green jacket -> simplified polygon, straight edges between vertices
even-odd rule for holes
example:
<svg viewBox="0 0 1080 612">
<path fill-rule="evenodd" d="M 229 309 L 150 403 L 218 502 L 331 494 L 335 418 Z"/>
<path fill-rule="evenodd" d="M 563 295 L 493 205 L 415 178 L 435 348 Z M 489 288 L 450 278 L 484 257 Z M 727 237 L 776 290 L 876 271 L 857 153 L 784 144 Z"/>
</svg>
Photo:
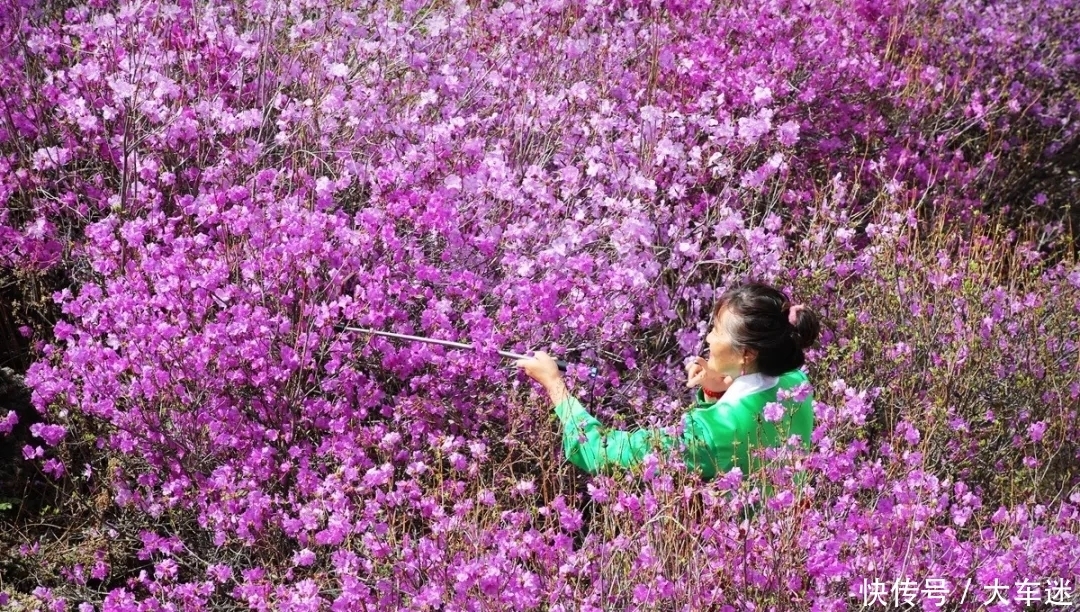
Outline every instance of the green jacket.
<svg viewBox="0 0 1080 612">
<path fill-rule="evenodd" d="M 695 403 L 683 418 L 684 430 L 680 438 L 685 447 L 683 458 L 688 468 L 700 470 L 703 478 L 709 479 L 738 465 L 746 477 L 762 462 L 756 458 L 751 466 L 750 447 L 779 446 L 791 435 L 800 435 L 804 448 L 810 449 L 814 420 L 811 393 L 799 403 L 791 399 L 779 403 L 784 407 L 783 417 L 775 422 L 769 422 L 762 415 L 767 403 L 776 402 L 779 388 L 791 391 L 809 379 L 797 368 L 778 377 L 750 374 L 738 378 L 718 401 L 706 401 L 699 388 Z M 606 471 L 615 466 L 627 468 L 639 463 L 651 450 L 666 453 L 677 447 L 680 439 L 659 430 L 640 429 L 630 432 L 606 428 L 584 408 L 576 398 L 571 397 L 556 405 L 555 412 L 563 426 L 563 449 L 568 460 L 588 473 Z"/>
</svg>

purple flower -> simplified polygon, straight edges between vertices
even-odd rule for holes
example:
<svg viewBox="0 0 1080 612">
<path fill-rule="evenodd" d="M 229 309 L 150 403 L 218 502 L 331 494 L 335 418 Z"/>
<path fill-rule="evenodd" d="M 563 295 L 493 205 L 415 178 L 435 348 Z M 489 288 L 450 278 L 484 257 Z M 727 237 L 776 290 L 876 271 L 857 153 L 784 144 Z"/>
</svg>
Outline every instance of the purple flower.
<svg viewBox="0 0 1080 612">
<path fill-rule="evenodd" d="M 763 409 L 763 415 L 766 421 L 771 422 L 777 422 L 784 416 L 784 409 L 783 405 L 777 402 L 768 402 Z"/>
<path fill-rule="evenodd" d="M 43 439 L 48 446 L 56 446 L 64 437 L 67 431 L 65 427 L 53 424 L 35 423 L 30 426 L 30 430 L 32 434 Z"/>
<path fill-rule="evenodd" d="M 18 423 L 18 417 L 16 412 L 10 409 L 0 421 L 0 435 L 9 434 Z"/>
<path fill-rule="evenodd" d="M 1038 443 L 1042 440 L 1048 425 L 1043 420 L 1029 425 L 1028 430 L 1028 436 L 1032 443 Z"/>
<path fill-rule="evenodd" d="M 309 549 L 305 548 L 297 552 L 293 556 L 293 564 L 300 567 L 306 567 L 312 565 L 316 560 L 316 554 Z"/>
</svg>

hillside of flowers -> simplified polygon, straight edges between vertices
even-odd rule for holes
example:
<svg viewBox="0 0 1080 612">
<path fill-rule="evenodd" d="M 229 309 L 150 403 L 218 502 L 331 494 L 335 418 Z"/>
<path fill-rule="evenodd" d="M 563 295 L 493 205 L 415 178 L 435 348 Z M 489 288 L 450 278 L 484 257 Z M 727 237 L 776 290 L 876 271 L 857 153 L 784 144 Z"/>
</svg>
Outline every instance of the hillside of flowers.
<svg viewBox="0 0 1080 612">
<path fill-rule="evenodd" d="M 1080 602 L 1080 270 L 1074 233 L 1080 220 L 1080 8 L 1071 0 L 611 0 L 136 0 L 0 0 L 0 334 L 8 369 L 0 389 L 0 608 L 55 611 L 322 610 L 1058 610 Z M 621 428 L 673 426 L 690 401 L 683 361 L 702 352 L 714 299 L 746 278 L 773 283 L 823 316 L 823 335 L 808 355 L 816 419 L 812 450 L 762 449 L 769 468 L 705 482 L 669 457 L 652 456 L 634 470 L 589 476 L 565 461 L 553 408 L 541 389 L 495 352 L 544 350 L 570 362 L 567 385 L 602 422 Z M 344 324 L 471 343 L 472 352 L 345 331 Z"/>
</svg>

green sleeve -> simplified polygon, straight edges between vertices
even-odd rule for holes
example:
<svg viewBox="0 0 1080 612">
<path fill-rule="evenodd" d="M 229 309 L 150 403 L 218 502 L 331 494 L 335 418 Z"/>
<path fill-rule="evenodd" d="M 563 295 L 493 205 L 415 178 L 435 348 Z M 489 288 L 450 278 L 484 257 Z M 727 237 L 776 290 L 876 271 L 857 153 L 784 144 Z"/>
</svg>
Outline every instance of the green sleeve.
<svg viewBox="0 0 1080 612">
<path fill-rule="evenodd" d="M 686 447 L 684 459 L 689 469 L 700 471 L 704 479 L 708 480 L 719 474 L 728 472 L 737 462 L 738 440 L 739 427 L 730 405 L 723 404 L 723 398 L 706 402 L 699 389 L 695 409 L 689 413 L 684 436 Z M 716 405 L 718 409 L 710 409 Z M 725 408 L 719 409 L 722 404 Z"/>
<path fill-rule="evenodd" d="M 650 452 L 658 450 L 666 453 L 676 444 L 676 438 L 659 430 L 638 429 L 631 432 L 606 428 L 597 419 L 587 412 L 576 398 L 571 397 L 556 405 L 555 411 L 562 425 L 564 454 L 569 461 L 591 475 L 615 466 L 628 468 L 638 463 Z"/>
</svg>

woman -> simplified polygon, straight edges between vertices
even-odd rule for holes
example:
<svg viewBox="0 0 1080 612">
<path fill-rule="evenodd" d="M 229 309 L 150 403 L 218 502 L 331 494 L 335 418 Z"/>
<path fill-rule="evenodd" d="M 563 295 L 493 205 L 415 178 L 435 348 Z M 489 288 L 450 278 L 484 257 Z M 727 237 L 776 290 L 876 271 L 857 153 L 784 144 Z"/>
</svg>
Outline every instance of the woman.
<svg viewBox="0 0 1080 612">
<path fill-rule="evenodd" d="M 687 364 L 688 387 L 699 387 L 696 400 L 683 420 L 684 428 L 681 440 L 657 430 L 616 431 L 604 427 L 569 393 L 554 360 L 545 352 L 536 352 L 533 358 L 517 360 L 516 365 L 546 388 L 563 427 L 563 447 L 568 460 L 591 474 L 617 466 L 632 467 L 653 451 L 667 452 L 683 443 L 683 458 L 689 468 L 699 470 L 705 480 L 738 466 L 744 475 L 750 474 L 760 461 L 750 459 L 750 449 L 762 446 L 779 446 L 792 435 L 799 435 L 804 446 L 809 449 L 814 418 L 808 380 L 800 368 L 805 364 L 804 350 L 816 341 L 820 327 L 816 313 L 801 305 L 794 305 L 778 290 L 762 283 L 749 283 L 727 290 L 714 306 L 711 330 L 707 337 L 709 358 L 696 357 Z"/>
</svg>

